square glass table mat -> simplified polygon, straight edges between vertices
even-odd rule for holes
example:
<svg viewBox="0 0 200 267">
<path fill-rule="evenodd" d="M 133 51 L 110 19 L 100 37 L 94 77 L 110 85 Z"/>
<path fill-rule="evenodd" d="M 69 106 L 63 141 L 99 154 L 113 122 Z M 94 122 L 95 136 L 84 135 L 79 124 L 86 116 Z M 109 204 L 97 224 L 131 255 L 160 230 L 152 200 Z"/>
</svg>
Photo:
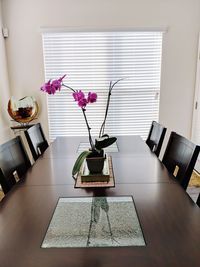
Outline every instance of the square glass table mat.
<svg viewBox="0 0 200 267">
<path fill-rule="evenodd" d="M 108 147 L 104 148 L 104 151 L 107 153 L 108 152 L 112 153 L 119 152 L 119 150 L 116 142 L 114 143 Z M 81 153 L 83 151 L 88 150 L 89 147 L 90 149 L 90 144 L 86 142 L 81 142 L 78 147 L 77 152 L 77 153 Z"/>
<path fill-rule="evenodd" d="M 41 248 L 64 248 L 97 247 L 112 247 L 135 246 L 146 246 L 145 242 L 135 208 L 132 196 L 122 196 L 118 197 L 86 197 L 60 198 L 58 202 L 44 239 Z"/>
</svg>

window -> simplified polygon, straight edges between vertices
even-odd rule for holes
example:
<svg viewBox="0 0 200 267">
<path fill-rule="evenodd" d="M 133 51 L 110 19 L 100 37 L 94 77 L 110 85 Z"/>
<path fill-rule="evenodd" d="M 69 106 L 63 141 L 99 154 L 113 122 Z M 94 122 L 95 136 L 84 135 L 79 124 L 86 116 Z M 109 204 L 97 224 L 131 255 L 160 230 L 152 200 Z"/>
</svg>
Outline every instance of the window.
<svg viewBox="0 0 200 267">
<path fill-rule="evenodd" d="M 143 32 L 134 31 L 132 32 L 62 32 L 58 33 L 52 32 L 43 33 L 43 41 L 45 72 L 45 76 L 46 80 L 57 78 L 67 73 L 64 83 L 74 88 L 85 92 L 94 91 L 98 94 L 98 98 L 97 102 L 87 107 L 87 115 L 92 131 L 92 135 L 98 135 L 99 131 L 104 115 L 108 90 L 110 81 L 115 81 L 122 78 L 123 80 L 116 85 L 113 90 L 106 125 L 106 132 L 111 135 L 141 135 L 144 139 L 147 136 L 152 120 L 158 120 L 160 84 L 162 41 L 162 32 Z M 87 135 L 87 131 L 84 119 L 80 110 L 74 102 L 70 91 L 63 87 L 61 91 L 53 96 L 48 96 L 48 112 L 50 139 L 54 139 L 57 136 L 70 136 Z"/>
</svg>

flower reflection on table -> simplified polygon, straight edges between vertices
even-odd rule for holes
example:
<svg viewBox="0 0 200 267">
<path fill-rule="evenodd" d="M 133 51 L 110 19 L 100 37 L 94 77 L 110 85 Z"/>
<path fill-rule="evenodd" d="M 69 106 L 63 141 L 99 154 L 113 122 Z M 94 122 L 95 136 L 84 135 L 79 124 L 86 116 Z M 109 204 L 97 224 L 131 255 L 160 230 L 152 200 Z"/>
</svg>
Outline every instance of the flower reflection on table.
<svg viewBox="0 0 200 267">
<path fill-rule="evenodd" d="M 115 242 L 119 244 L 115 239 L 113 235 L 110 221 L 109 216 L 109 205 L 106 197 L 95 197 L 92 199 L 91 212 L 91 216 L 89 230 L 87 242 L 87 247 L 91 246 L 90 245 L 90 241 L 92 228 L 95 228 L 99 221 L 101 216 L 101 214 L 103 211 L 105 212 L 108 225 L 109 233 L 112 243 Z"/>
</svg>

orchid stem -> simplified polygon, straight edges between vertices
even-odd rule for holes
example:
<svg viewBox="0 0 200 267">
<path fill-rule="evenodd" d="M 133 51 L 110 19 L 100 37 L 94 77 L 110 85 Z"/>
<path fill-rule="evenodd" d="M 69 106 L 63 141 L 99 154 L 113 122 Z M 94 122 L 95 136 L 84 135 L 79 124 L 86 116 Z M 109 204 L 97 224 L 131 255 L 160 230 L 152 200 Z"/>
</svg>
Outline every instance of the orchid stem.
<svg viewBox="0 0 200 267">
<path fill-rule="evenodd" d="M 92 150 L 94 150 L 94 145 L 91 135 L 91 129 L 88 122 L 85 112 L 86 110 L 83 108 L 81 108 L 83 113 L 86 124 L 88 130 L 89 138 L 90 145 Z M 76 92 L 76 90 L 75 90 L 71 87 L 64 84 L 62 84 L 63 86 L 69 89 L 74 92 Z"/>
<path fill-rule="evenodd" d="M 88 122 L 85 112 L 86 110 L 83 108 L 81 108 L 83 113 L 87 128 L 89 136 L 89 140 L 90 144 L 92 150 L 94 150 L 94 145 L 91 135 L 91 129 Z M 76 90 L 75 90 L 71 87 L 64 84 L 62 84 L 63 86 L 69 89 L 74 92 L 76 92 Z"/>
<path fill-rule="evenodd" d="M 83 107 L 82 110 L 86 124 L 88 130 L 89 138 L 90 145 L 92 150 L 94 150 L 94 145 L 91 135 L 91 129 L 87 120 L 87 118 L 85 112 L 86 111 Z"/>
<path fill-rule="evenodd" d="M 109 105 L 110 104 L 110 100 L 111 94 L 113 87 L 120 81 L 124 79 L 120 79 L 118 80 L 112 84 L 112 81 L 110 81 L 108 95 L 107 101 L 105 114 L 103 122 L 101 126 L 99 134 L 99 138 L 103 136 L 102 135 L 104 134 L 105 125 L 107 117 Z"/>
<path fill-rule="evenodd" d="M 68 86 L 64 84 L 61 85 L 69 89 L 74 92 L 76 92 L 76 90 L 75 90 L 69 86 Z"/>
</svg>

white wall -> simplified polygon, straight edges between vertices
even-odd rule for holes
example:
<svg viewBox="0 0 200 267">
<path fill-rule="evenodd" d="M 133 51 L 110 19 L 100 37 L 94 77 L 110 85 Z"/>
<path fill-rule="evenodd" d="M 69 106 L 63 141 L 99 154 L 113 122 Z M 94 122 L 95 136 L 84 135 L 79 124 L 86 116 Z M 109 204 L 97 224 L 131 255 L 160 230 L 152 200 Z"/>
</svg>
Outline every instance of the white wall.
<svg viewBox="0 0 200 267">
<path fill-rule="evenodd" d="M 5 43 L 4 39 L 2 35 L 2 31 L 1 31 L 3 24 L 2 26 L 1 1 L 0 3 L 0 144 L 10 139 L 11 135 L 12 137 L 12 132 L 9 125 L 10 124 L 10 120 L 7 111 L 7 104 L 10 97 L 9 85 L 8 81 L 7 66 L 5 50 Z"/>
<path fill-rule="evenodd" d="M 8 58 L 9 75 L 12 94 L 20 98 L 26 95 L 33 95 L 38 100 L 41 107 L 40 120 L 47 130 L 46 96 L 39 92 L 39 87 L 44 81 L 43 59 L 42 52 L 42 41 L 40 31 L 40 27 L 75 27 L 99 29 L 142 27 L 153 27 L 168 26 L 168 30 L 164 38 L 161 88 L 160 111 L 160 122 L 167 126 L 170 132 L 172 129 L 190 138 L 191 131 L 192 111 L 194 92 L 197 49 L 198 33 L 200 29 L 200 0 L 55 0 L 2 0 L 3 6 L 4 22 L 9 29 L 10 35 L 6 42 L 6 46 Z"/>
</svg>

